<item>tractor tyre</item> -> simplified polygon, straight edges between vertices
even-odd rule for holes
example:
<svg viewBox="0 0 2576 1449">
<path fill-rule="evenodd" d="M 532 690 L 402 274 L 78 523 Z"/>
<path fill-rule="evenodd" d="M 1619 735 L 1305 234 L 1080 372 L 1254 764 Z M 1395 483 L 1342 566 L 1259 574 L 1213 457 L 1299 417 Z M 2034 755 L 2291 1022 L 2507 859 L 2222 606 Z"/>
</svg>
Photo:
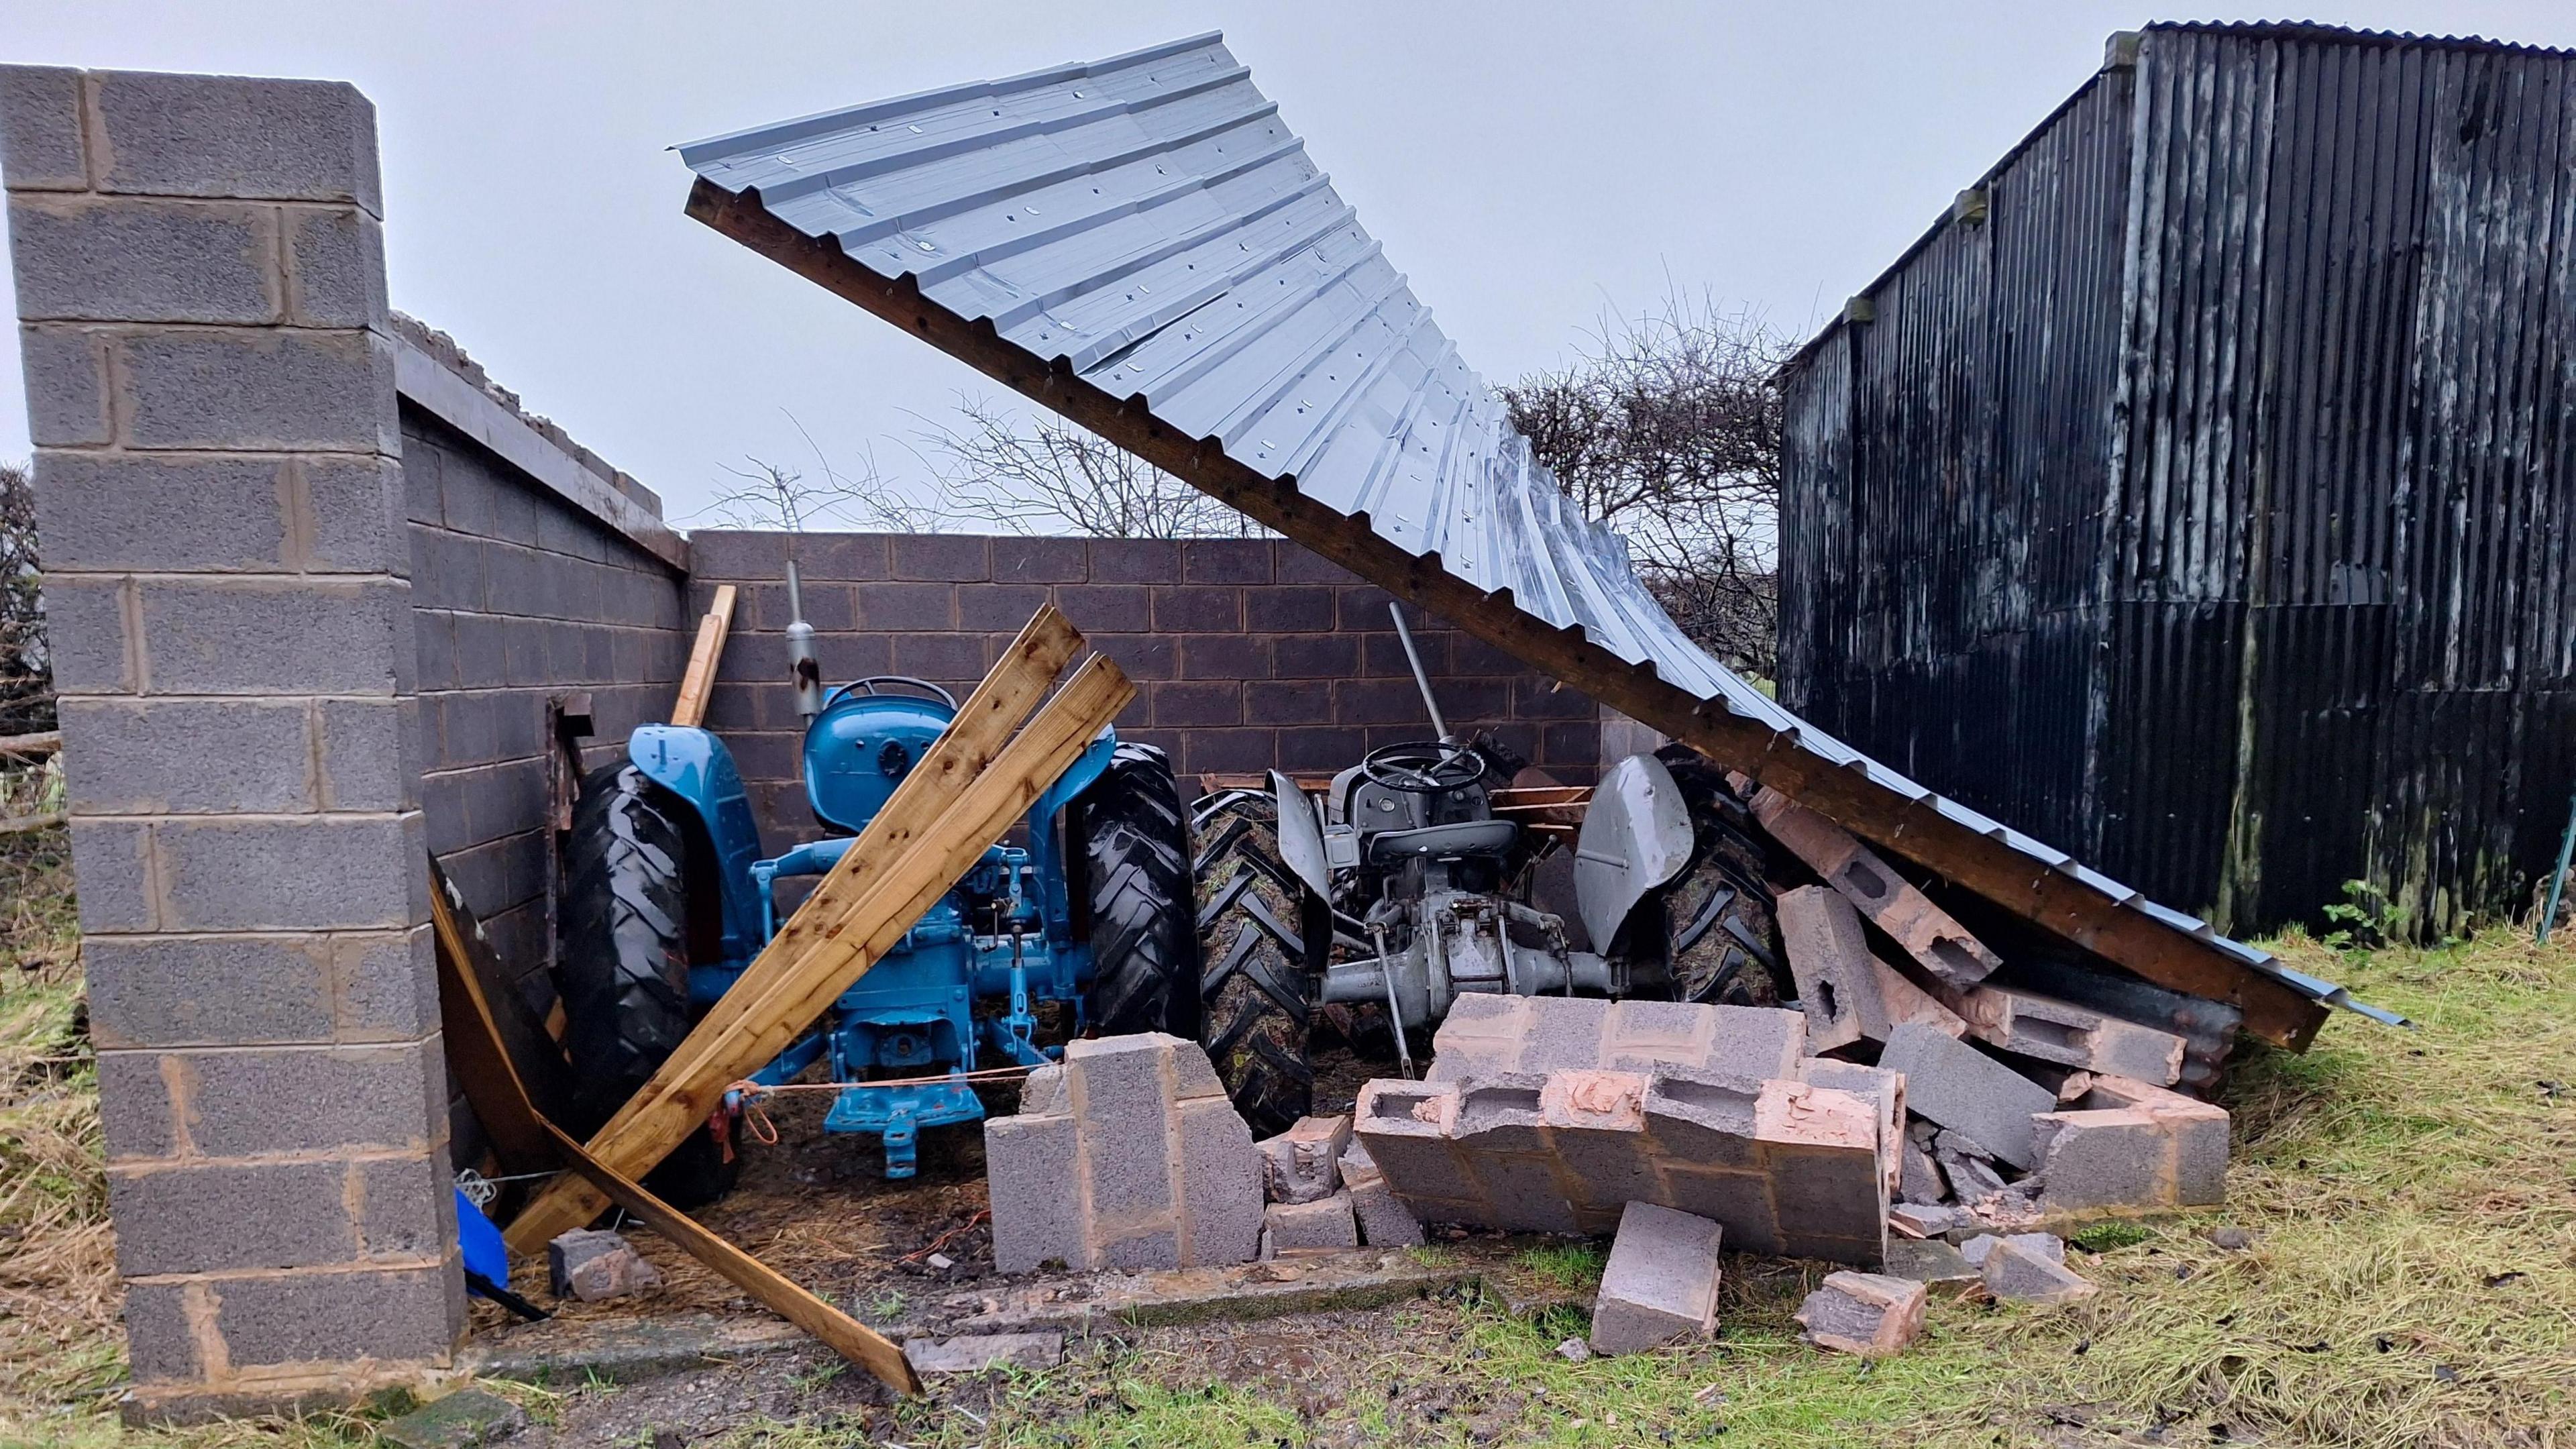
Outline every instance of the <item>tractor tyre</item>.
<svg viewBox="0 0 2576 1449">
<path fill-rule="evenodd" d="M 566 1015 L 566 1046 L 574 1079 L 566 1126 L 587 1138 L 645 1084 L 689 1032 L 688 880 L 691 846 L 685 804 L 626 760 L 593 771 L 582 783 L 565 852 L 557 975 Z M 738 1176 L 741 1162 L 703 1124 L 643 1179 L 649 1189 L 677 1208 L 698 1207 L 725 1194 Z"/>
<path fill-rule="evenodd" d="M 1116 747 L 1106 770 L 1067 809 L 1073 898 L 1086 907 L 1094 974 L 1085 999 L 1085 1015 L 1103 1036 L 1161 1031 L 1191 1041 L 1199 1034 L 1198 945 L 1193 928 L 1188 830 L 1176 781 L 1164 750 L 1124 742 Z"/>
<path fill-rule="evenodd" d="M 1246 791 L 1201 818 L 1202 845 L 1194 864 L 1197 887 L 1206 1049 L 1235 1106 L 1259 1139 L 1285 1131 L 1311 1112 L 1315 1080 L 1309 1052 L 1312 987 L 1320 972 L 1319 942 L 1304 920 L 1305 888 L 1279 859 L 1274 802 L 1267 796 Z"/>
<path fill-rule="evenodd" d="M 1785 960 L 1774 914 L 1766 850 L 1749 810 L 1714 763 L 1685 745 L 1668 745 L 1656 754 L 1680 786 L 1697 837 L 1691 866 L 1641 906 L 1627 929 L 1629 933 L 1660 927 L 1675 999 L 1708 1004 L 1775 1006 L 1795 993 L 1785 982 Z"/>
</svg>

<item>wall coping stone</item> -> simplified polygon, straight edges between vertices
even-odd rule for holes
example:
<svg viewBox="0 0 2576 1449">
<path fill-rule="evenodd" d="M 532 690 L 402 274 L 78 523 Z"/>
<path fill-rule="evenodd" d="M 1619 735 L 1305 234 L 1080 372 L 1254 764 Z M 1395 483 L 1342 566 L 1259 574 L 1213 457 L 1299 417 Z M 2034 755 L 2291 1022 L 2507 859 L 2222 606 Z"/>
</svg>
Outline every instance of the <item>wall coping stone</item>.
<svg viewBox="0 0 2576 1449">
<path fill-rule="evenodd" d="M 680 573 L 688 573 L 689 549 L 686 540 L 662 522 L 657 495 L 572 441 L 548 420 L 522 411 L 515 395 L 496 385 L 449 337 L 397 312 L 394 318 L 397 393 L 497 455 L 531 479 Z"/>
</svg>

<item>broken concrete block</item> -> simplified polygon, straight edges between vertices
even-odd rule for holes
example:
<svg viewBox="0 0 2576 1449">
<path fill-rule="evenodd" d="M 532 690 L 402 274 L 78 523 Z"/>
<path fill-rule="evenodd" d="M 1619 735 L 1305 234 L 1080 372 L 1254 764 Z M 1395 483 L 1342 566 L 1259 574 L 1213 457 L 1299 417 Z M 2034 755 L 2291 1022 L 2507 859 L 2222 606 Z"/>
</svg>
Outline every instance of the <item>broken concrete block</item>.
<svg viewBox="0 0 2576 1449">
<path fill-rule="evenodd" d="M 486 1390 L 468 1387 L 449 1393 L 421 1407 L 378 1425 L 376 1438 L 399 1449 L 471 1449 L 499 1443 L 528 1426 L 530 1416 L 517 1405 Z"/>
<path fill-rule="evenodd" d="M 1898 1195 L 1903 1202 L 1928 1205 L 1941 1203 L 1948 1195 L 1946 1184 L 1932 1155 L 1908 1140 L 1903 1144 Z"/>
<path fill-rule="evenodd" d="M 1881 1110 L 1873 1100 L 1791 1079 L 1752 1080 L 1721 1072 L 1669 1069 L 1646 1074 L 1595 1069 L 1464 1082 L 1371 1081 L 1360 1092 L 1355 1133 L 1391 1190 L 1419 1220 L 1536 1231 L 1598 1233 L 1613 1230 L 1630 1200 L 1696 1213 L 1724 1225 L 1731 1244 L 1741 1249 L 1875 1265 L 1884 1251 L 1887 1182 L 1880 1158 Z"/>
<path fill-rule="evenodd" d="M 1644 1202 L 1631 1202 L 1622 1214 L 1594 1307 L 1588 1345 L 1597 1354 L 1640 1352 L 1686 1338 L 1708 1338 L 1715 1332 L 1721 1226 L 1705 1218 Z"/>
<path fill-rule="evenodd" d="M 1879 1151 L 1891 1194 L 1899 1192 L 1903 1163 L 1902 1150 L 1905 1139 L 1901 1128 L 1907 1117 L 1903 1077 L 1894 1071 L 1826 1058 L 1810 1058 L 1800 1063 L 1800 1078 L 1810 1084 L 1850 1093 L 1878 1105 L 1880 1117 Z"/>
<path fill-rule="evenodd" d="M 1233 1264 L 1254 1258 L 1262 1224 L 1262 1157 L 1199 1046 L 1161 1033 L 1071 1041 L 1057 1080 L 1034 1084 L 1023 1100 L 1042 1109 L 986 1121 L 985 1138 L 996 1264 L 1004 1272 L 1026 1271 L 1057 1260 L 1073 1268 L 1135 1270 Z"/>
<path fill-rule="evenodd" d="M 1971 1212 L 1955 1206 L 1896 1203 L 1889 1208 L 1890 1225 L 1915 1238 L 1939 1237 L 1951 1231 L 1973 1226 L 1977 1220 Z"/>
<path fill-rule="evenodd" d="M 1427 1081 L 1459 1081 L 1590 1068 L 1648 1072 L 1663 1067 L 1719 1069 L 1760 1077 L 1788 1075 L 1805 1050 L 1805 1021 L 1798 1012 L 1781 1009 L 1666 1002 L 1470 993 L 1459 996 L 1434 1038 L 1434 1058 Z"/>
<path fill-rule="evenodd" d="M 2043 1303 L 2064 1303 L 2087 1297 L 2097 1291 L 2096 1286 L 2042 1253 L 2022 1245 L 2018 1237 L 1993 1241 L 1985 1250 L 1980 1263 L 1981 1277 L 1986 1289 L 1998 1299 Z"/>
<path fill-rule="evenodd" d="M 1064 1335 L 1060 1332 L 1034 1332 L 958 1336 L 943 1340 L 916 1338 L 903 1343 L 903 1355 L 917 1372 L 925 1374 L 973 1374 L 1004 1366 L 1041 1371 L 1059 1365 L 1064 1359 Z"/>
<path fill-rule="evenodd" d="M 1909 1111 L 1943 1126 L 1965 1132 L 2006 1162 L 2028 1170 L 2038 1162 L 2031 1117 L 2057 1108 L 2056 1095 L 1967 1044 L 1918 1023 L 1908 1023 L 1893 1030 L 1878 1066 L 1904 1074 Z"/>
<path fill-rule="evenodd" d="M 2230 1119 L 2223 1109 L 2144 1082 L 2109 1076 L 2095 1078 L 2077 1109 L 2044 1113 L 2033 1119 L 2039 1155 L 2040 1209 L 2047 1212 L 2081 1212 L 2114 1209 L 2152 1210 L 2223 1202 Z"/>
<path fill-rule="evenodd" d="M 1366 1183 L 1346 1190 L 1363 1244 L 1373 1247 L 1419 1246 L 1425 1241 L 1419 1223 L 1381 1178 L 1373 1178 Z"/>
<path fill-rule="evenodd" d="M 2001 965 L 1999 957 L 1840 826 L 1767 786 L 1752 791 L 1752 811 L 1768 833 L 1798 857 L 1941 982 L 1960 989 L 1975 985 Z"/>
<path fill-rule="evenodd" d="M 1339 1178 L 1344 1187 L 1354 1190 L 1382 1182 L 1382 1176 L 1364 1148 L 1355 1138 L 1347 1144 L 1337 1165 Z"/>
<path fill-rule="evenodd" d="M 1948 1242 L 1937 1238 L 1920 1240 L 1894 1238 L 1889 1241 L 1884 1273 L 1922 1283 L 1928 1287 L 1954 1296 L 1981 1282 L 1980 1270 L 1967 1262 L 1958 1249 Z"/>
<path fill-rule="evenodd" d="M 558 1298 L 570 1296 L 585 1302 L 598 1302 L 659 1287 L 662 1281 L 657 1271 L 622 1236 L 612 1231 L 573 1229 L 558 1236 L 548 1244 L 551 1293 Z"/>
<path fill-rule="evenodd" d="M 1895 1024 L 1916 1020 L 1956 1037 L 1968 1028 L 1951 1010 L 1872 955 L 1861 920 L 1851 903 L 1835 890 L 1819 886 L 1788 891 L 1777 902 L 1778 919 L 1808 1025 L 1808 1051 L 1819 1053 L 1860 1040 L 1883 1042 Z"/>
<path fill-rule="evenodd" d="M 1960 1245 L 1962 1256 L 1970 1265 L 1982 1268 L 1985 1259 L 1995 1246 L 2009 1242 L 2024 1251 L 2052 1262 L 2064 1263 L 2064 1241 L 2051 1233 L 2033 1232 L 2007 1235 L 1981 1234 L 1967 1240 Z"/>
<path fill-rule="evenodd" d="M 1962 1203 L 1971 1203 L 2004 1191 L 2007 1184 L 1986 1160 L 1965 1154 L 1944 1152 L 1936 1156 L 1950 1185 L 1952 1196 Z"/>
<path fill-rule="evenodd" d="M 1359 1239 L 1351 1194 L 1338 1191 L 1326 1197 L 1303 1203 L 1273 1203 L 1265 1210 L 1261 1257 L 1267 1258 L 1286 1251 L 1357 1248 Z"/>
<path fill-rule="evenodd" d="M 1873 1358 L 1898 1353 L 1921 1332 L 1927 1295 L 1923 1282 L 1879 1274 L 1840 1271 L 1827 1276 L 1818 1290 L 1809 1295 L 1795 1317 L 1805 1330 L 1801 1337 L 1818 1347 Z"/>
<path fill-rule="evenodd" d="M 2082 1006 L 2016 988 L 1982 985 L 1951 994 L 1951 1003 L 1977 1038 L 2019 1055 L 2094 1072 L 2125 1076 L 2161 1085 L 2174 1083 L 2182 1073 L 2186 1042 L 2177 1034 L 2122 1020 Z"/>
<path fill-rule="evenodd" d="M 1283 1133 L 1258 1143 L 1263 1160 L 1264 1188 L 1268 1201 L 1276 1203 L 1307 1203 L 1328 1196 L 1340 1186 L 1338 1161 L 1350 1142 L 1351 1122 L 1347 1115 L 1331 1117 L 1306 1117 Z"/>
</svg>

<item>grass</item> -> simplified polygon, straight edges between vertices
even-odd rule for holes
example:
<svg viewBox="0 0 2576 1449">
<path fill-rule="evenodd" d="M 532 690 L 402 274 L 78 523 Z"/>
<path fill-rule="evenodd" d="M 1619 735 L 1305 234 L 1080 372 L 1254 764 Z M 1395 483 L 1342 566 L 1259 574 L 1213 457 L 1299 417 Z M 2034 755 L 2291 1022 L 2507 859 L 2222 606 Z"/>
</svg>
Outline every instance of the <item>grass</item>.
<svg viewBox="0 0 2576 1449">
<path fill-rule="evenodd" d="M 1939 1300 L 1916 1350 L 1872 1365 L 1803 1347 L 1790 1316 L 1816 1272 L 1731 1260 L 1718 1343 L 1649 1356 L 1570 1363 L 1554 1347 L 1583 1329 L 1579 1312 L 1547 1307 L 1525 1317 L 1480 1294 L 1311 1325 L 1141 1332 L 1050 1371 L 951 1386 L 875 1421 L 875 1431 L 916 1446 L 1439 1444 L 2022 1445 L 2248 1442 L 2346 1446 L 2576 1446 L 2576 937 L 2540 949 L 2525 933 L 2495 932 L 2468 946 L 2336 955 L 2302 938 L 2277 943 L 2285 956 L 2419 1022 L 2411 1034 L 2338 1018 L 2307 1056 L 2251 1050 L 2227 1084 L 2238 1137 L 2225 1210 L 2080 1234 L 2074 1262 L 2105 1291 L 2070 1309 L 2039 1311 Z M 366 1415 L 131 1435 L 116 1429 L 111 1400 L 123 1369 L 91 1065 L 84 1040 L 63 844 L 52 832 L 0 842 L 0 1443 L 174 1449 L 338 1449 L 374 1439 Z M 1542 1304 L 1582 1296 L 1601 1269 L 1595 1245 L 1525 1251 L 1510 1266 Z M 819 1449 L 863 1440 L 855 1423 L 752 1423 L 702 1441 L 722 1449 Z M 1311 1368 L 1264 1376 L 1218 1362 L 1236 1339 L 1298 1336 Z M 2205 1234 L 2222 1223 L 2254 1232 L 2250 1250 L 2222 1251 Z M 576 1418 L 586 1390 L 538 1410 Z"/>
</svg>

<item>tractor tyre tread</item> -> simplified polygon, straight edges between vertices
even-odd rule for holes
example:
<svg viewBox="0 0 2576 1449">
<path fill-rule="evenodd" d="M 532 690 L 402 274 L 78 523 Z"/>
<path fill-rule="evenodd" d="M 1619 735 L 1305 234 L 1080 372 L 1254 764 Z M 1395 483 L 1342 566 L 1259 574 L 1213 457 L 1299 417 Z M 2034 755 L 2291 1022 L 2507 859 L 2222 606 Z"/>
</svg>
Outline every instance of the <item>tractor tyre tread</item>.
<svg viewBox="0 0 2576 1449">
<path fill-rule="evenodd" d="M 1673 993 L 1678 999 L 1713 1004 L 1775 1006 L 1795 993 L 1785 981 L 1785 960 L 1767 882 L 1770 872 L 1768 853 L 1751 813 L 1714 762 L 1685 745 L 1673 744 L 1656 752 L 1679 786 L 1693 822 L 1696 839 L 1692 864 L 1659 894 Z"/>
<path fill-rule="evenodd" d="M 1315 1079 L 1310 1057 L 1312 952 L 1301 934 L 1301 892 L 1277 855 L 1274 807 L 1265 797 L 1248 796 L 1204 822 L 1215 829 L 1197 864 L 1201 953 L 1208 966 L 1202 984 L 1209 1057 L 1232 1100 L 1258 1138 L 1282 1133 L 1311 1111 Z"/>
<path fill-rule="evenodd" d="M 564 854 L 557 976 L 566 1016 L 566 1047 L 575 1081 L 565 1124 L 581 1137 L 596 1131 L 649 1079 L 692 1028 L 688 984 L 688 892 L 689 837 L 680 800 L 623 759 L 593 772 L 583 780 Z M 730 1190 L 740 1166 L 702 1125 L 645 1178 L 646 1186 L 679 1208 L 702 1205 Z"/>
<path fill-rule="evenodd" d="M 1101 777 L 1081 793 L 1068 811 L 1068 858 L 1077 862 L 1077 898 L 1087 907 L 1094 974 L 1085 1000 L 1087 1020 L 1104 1036 L 1159 1031 L 1193 1041 L 1200 1031 L 1199 1000 L 1192 987 L 1198 975 L 1198 943 L 1192 927 L 1189 833 L 1176 779 L 1164 750 L 1146 744 L 1120 743 Z"/>
</svg>

